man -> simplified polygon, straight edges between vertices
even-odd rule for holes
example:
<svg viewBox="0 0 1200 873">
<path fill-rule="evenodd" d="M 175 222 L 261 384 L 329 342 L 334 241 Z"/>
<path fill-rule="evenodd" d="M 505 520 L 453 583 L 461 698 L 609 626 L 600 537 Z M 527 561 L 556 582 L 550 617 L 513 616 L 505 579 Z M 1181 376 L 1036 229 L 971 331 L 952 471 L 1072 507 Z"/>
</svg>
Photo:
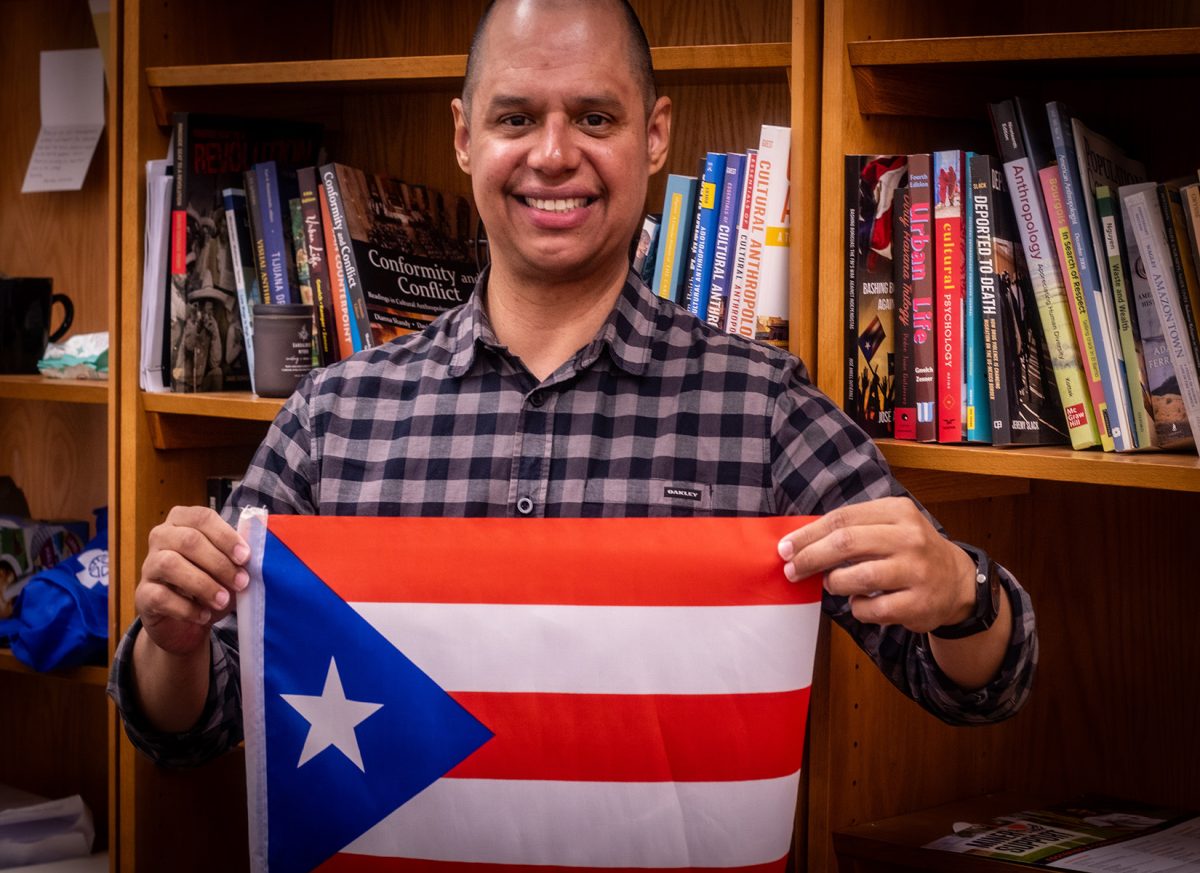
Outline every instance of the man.
<svg viewBox="0 0 1200 873">
<path fill-rule="evenodd" d="M 892 477 L 871 442 L 808 382 L 801 363 L 780 351 L 716 332 L 652 293 L 629 272 L 628 245 L 640 222 L 648 177 L 665 163 L 671 126 L 671 101 L 656 96 L 644 34 L 624 0 L 499 0 L 479 24 L 461 99 L 453 101 L 454 147 L 488 231 L 492 264 L 473 299 L 423 331 L 310 375 L 277 418 L 229 506 L 264 505 L 273 512 L 376 515 L 572 516 L 714 514 L 821 514 L 822 518 L 779 543 L 781 570 L 790 580 L 823 573 L 827 608 L 900 688 L 948 722 L 976 722 L 1008 717 L 1026 697 L 1037 654 L 1029 598 L 1006 572 L 945 539 Z M 246 584 L 248 549 L 228 523 L 206 509 L 176 507 L 153 532 L 135 599 L 140 618 L 117 651 L 113 687 L 133 741 L 165 763 L 195 763 L 236 743 L 240 736 L 235 630 L 223 619 Z"/>
</svg>

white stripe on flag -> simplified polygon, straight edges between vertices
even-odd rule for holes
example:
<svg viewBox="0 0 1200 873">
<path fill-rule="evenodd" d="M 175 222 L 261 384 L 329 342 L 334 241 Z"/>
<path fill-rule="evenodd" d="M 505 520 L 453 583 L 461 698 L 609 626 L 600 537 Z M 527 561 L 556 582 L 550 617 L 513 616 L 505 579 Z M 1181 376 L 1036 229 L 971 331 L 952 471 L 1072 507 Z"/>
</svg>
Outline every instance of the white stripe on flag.
<svg viewBox="0 0 1200 873">
<path fill-rule="evenodd" d="M 772 862 L 787 855 L 794 821 L 778 812 L 794 805 L 800 772 L 776 779 L 736 782 L 678 783 L 616 783 L 451 779 L 440 779 L 342 850 L 346 853 L 440 861 L 580 867 L 735 867 Z M 497 817 L 499 808 L 512 814 Z"/>
<path fill-rule="evenodd" d="M 619 694 L 712 694 L 793 691 L 811 685 L 812 657 L 820 612 L 820 603 L 759 606 L 722 606 L 706 607 L 513 605 L 499 604 L 351 603 L 358 613 L 446 691 L 464 691 Z"/>
</svg>

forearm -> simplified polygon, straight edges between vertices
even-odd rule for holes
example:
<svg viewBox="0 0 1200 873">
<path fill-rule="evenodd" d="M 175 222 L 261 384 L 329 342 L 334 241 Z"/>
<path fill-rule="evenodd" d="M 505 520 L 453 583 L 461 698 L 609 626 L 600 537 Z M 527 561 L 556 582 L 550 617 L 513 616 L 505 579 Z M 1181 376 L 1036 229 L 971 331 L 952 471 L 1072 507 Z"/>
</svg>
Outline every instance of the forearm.
<svg viewBox="0 0 1200 873">
<path fill-rule="evenodd" d="M 932 635 L 928 636 L 929 649 L 943 673 L 963 690 L 974 690 L 985 686 L 999 674 L 1012 637 L 1012 611 L 1008 595 L 1000 598 L 999 608 L 996 619 L 988 629 L 977 634 L 960 639 L 943 639 Z"/>
<path fill-rule="evenodd" d="M 208 693 L 211 664 L 211 645 L 203 645 L 187 655 L 175 655 L 159 647 L 144 630 L 134 640 L 132 665 L 136 703 L 145 719 L 157 730 L 167 733 L 181 733 L 195 726 L 203 711 Z"/>
</svg>

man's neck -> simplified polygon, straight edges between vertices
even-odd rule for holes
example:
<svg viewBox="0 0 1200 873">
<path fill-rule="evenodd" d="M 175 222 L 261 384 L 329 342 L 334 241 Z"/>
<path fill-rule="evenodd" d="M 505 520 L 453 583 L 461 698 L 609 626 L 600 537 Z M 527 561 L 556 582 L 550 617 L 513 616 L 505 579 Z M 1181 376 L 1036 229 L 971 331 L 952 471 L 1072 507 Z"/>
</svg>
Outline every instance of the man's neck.
<svg viewBox="0 0 1200 873">
<path fill-rule="evenodd" d="M 495 265 L 489 272 L 486 305 L 489 320 L 499 342 L 520 359 L 534 377 L 542 381 L 591 341 L 609 316 L 622 290 L 627 274 L 627 267 L 615 268 L 606 275 L 597 275 L 578 280 L 557 283 L 527 281 Z"/>
</svg>

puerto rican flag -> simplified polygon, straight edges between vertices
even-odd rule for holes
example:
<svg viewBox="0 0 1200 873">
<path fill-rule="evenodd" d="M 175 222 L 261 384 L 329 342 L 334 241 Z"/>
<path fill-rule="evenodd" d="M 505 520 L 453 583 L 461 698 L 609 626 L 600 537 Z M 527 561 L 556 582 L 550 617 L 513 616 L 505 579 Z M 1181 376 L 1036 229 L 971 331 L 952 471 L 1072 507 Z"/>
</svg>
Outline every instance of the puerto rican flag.
<svg viewBox="0 0 1200 873">
<path fill-rule="evenodd" d="M 367 871 L 462 871 L 466 873 L 658 869 L 783 870 L 791 841 L 821 597 L 819 579 L 787 583 L 775 543 L 807 518 L 530 520 L 296 517 L 248 510 L 240 528 L 254 551 L 250 586 L 238 596 L 252 868 L 269 873 Z"/>
</svg>

